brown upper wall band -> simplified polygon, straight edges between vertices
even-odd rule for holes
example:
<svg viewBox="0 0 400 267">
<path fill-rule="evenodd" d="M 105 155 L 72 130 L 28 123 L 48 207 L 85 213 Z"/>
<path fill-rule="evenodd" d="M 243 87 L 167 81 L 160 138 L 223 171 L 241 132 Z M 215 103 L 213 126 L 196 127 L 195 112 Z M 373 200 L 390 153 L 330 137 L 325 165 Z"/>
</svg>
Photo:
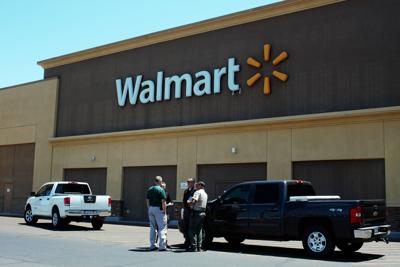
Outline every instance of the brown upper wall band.
<svg viewBox="0 0 400 267">
<path fill-rule="evenodd" d="M 61 56 L 39 61 L 37 64 L 46 69 L 94 58 L 128 50 L 153 44 L 172 40 L 211 31 L 260 20 L 297 12 L 322 6 L 345 1 L 347 0 L 287 0 L 281 2 L 227 15 L 199 22 L 178 27 L 157 32 L 129 39 L 101 46 Z"/>
</svg>

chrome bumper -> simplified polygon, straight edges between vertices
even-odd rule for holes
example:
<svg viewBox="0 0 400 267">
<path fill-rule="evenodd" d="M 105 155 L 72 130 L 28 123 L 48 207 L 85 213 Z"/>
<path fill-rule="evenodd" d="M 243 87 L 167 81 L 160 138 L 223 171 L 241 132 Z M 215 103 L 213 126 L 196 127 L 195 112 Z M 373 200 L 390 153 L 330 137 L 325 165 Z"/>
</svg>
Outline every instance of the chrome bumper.
<svg viewBox="0 0 400 267">
<path fill-rule="evenodd" d="M 111 211 L 107 210 L 66 210 L 65 213 L 66 216 L 76 217 L 81 216 L 97 216 L 104 217 L 111 216 Z"/>
<path fill-rule="evenodd" d="M 366 239 L 377 238 L 382 238 L 387 237 L 390 233 L 390 225 L 378 225 L 380 226 L 375 226 L 359 228 L 354 230 L 354 236 L 355 238 Z"/>
</svg>

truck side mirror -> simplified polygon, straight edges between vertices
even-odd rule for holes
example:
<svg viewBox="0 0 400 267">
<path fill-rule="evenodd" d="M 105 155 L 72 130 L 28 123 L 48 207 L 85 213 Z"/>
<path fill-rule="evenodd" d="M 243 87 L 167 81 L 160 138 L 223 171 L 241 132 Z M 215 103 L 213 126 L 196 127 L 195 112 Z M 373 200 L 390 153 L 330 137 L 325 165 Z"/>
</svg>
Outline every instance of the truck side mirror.
<svg viewBox="0 0 400 267">
<path fill-rule="evenodd" d="M 31 196 L 36 196 L 36 193 L 35 192 L 31 192 L 30 195 Z"/>
</svg>

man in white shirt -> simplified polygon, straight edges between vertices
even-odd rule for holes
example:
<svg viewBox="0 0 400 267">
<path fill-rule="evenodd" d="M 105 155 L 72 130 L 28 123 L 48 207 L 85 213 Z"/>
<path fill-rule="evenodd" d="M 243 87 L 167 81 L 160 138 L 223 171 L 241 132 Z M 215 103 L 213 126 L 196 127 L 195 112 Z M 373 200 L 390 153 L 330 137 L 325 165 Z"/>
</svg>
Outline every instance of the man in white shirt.
<svg viewBox="0 0 400 267">
<path fill-rule="evenodd" d="M 198 251 L 198 252 L 202 251 L 202 226 L 205 219 L 206 213 L 206 208 L 208 196 L 204 189 L 205 187 L 205 182 L 200 181 L 195 184 L 196 190 L 189 204 L 192 208 L 192 213 L 189 224 L 189 231 L 190 247 L 187 251 Z"/>
</svg>

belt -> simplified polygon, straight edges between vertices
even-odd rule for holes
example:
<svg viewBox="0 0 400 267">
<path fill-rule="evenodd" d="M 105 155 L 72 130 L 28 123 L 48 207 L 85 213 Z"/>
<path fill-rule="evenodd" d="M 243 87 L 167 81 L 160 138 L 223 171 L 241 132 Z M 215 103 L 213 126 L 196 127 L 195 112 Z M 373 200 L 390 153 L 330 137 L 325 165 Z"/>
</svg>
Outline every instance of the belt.
<svg viewBox="0 0 400 267">
<path fill-rule="evenodd" d="M 201 210 L 192 210 L 195 212 L 205 212 L 207 210 L 203 209 Z"/>
</svg>

